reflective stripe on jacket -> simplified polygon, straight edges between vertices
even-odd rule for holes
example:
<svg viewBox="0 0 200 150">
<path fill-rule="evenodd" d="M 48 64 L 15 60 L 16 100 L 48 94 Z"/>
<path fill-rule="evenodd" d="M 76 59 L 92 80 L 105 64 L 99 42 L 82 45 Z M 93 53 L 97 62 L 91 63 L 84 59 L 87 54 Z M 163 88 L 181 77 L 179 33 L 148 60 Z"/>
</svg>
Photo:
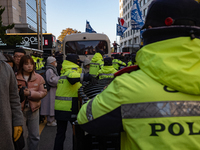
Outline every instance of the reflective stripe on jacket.
<svg viewBox="0 0 200 150">
<path fill-rule="evenodd" d="M 136 60 L 141 69 L 130 73 L 125 73 L 115 78 L 102 93 L 98 94 L 95 98 L 89 101 L 81 107 L 78 116 L 78 122 L 85 131 L 91 134 L 101 135 L 105 135 L 110 133 L 121 132 L 121 150 L 180 150 L 185 149 L 189 150 L 194 149 L 199 149 L 200 145 L 199 141 L 200 135 L 200 113 L 199 109 L 200 105 L 200 82 L 199 78 L 200 68 L 200 54 L 199 48 L 200 46 L 200 39 L 195 38 L 192 41 L 190 37 L 181 37 L 150 44 L 145 46 L 137 52 Z"/>
<path fill-rule="evenodd" d="M 110 78 L 114 78 L 114 73 L 117 72 L 116 68 L 115 70 L 113 66 L 103 66 L 102 69 L 99 70 L 97 74 L 98 77 L 99 75 L 99 79 Z"/>
<path fill-rule="evenodd" d="M 89 74 L 90 74 L 94 77 L 96 77 L 97 73 L 101 68 L 104 64 L 102 55 L 99 53 L 95 53 L 95 54 L 90 62 L 90 67 Z"/>
<path fill-rule="evenodd" d="M 119 70 L 120 65 L 126 66 L 126 63 L 121 61 L 122 60 L 117 59 L 113 59 L 112 63 L 114 68 L 117 70 Z"/>
<path fill-rule="evenodd" d="M 81 86 L 81 84 L 80 82 L 76 82 L 76 83 L 72 85 L 68 80 L 68 78 L 80 78 L 82 71 L 79 66 L 69 61 L 65 60 L 63 61 L 62 67 L 65 72 L 62 72 L 62 73 L 58 82 L 57 86 L 55 102 L 55 116 L 57 120 L 70 120 L 71 118 L 71 114 L 77 114 L 78 112 L 78 90 Z"/>
</svg>

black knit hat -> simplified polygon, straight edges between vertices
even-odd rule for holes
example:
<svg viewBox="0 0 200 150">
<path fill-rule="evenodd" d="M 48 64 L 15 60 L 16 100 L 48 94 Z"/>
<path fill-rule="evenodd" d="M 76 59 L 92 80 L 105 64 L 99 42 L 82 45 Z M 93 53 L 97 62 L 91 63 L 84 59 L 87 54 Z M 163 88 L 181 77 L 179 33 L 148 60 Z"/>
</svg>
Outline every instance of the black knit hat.
<svg viewBox="0 0 200 150">
<path fill-rule="evenodd" d="M 78 62 L 81 62 L 82 64 L 82 62 L 77 54 L 69 54 L 71 55 L 67 55 L 66 60 L 70 61 L 76 64 L 78 64 Z"/>
<path fill-rule="evenodd" d="M 94 49 L 96 49 L 96 53 L 100 53 L 103 57 L 104 53 L 105 55 L 104 51 L 97 47 Z"/>
<path fill-rule="evenodd" d="M 16 52 L 23 53 L 26 55 L 26 53 L 24 49 L 20 47 L 21 48 L 18 48 L 14 50 L 14 55 Z"/>
<path fill-rule="evenodd" d="M 145 21 L 145 23 L 142 29 L 148 28 L 148 26 L 157 27 L 174 25 L 178 25 L 195 26 L 199 26 L 200 28 L 200 4 L 198 3 L 194 0 L 153 0 L 149 7 Z"/>
<path fill-rule="evenodd" d="M 104 58 L 104 66 L 112 66 L 112 58 L 108 57 Z"/>
</svg>

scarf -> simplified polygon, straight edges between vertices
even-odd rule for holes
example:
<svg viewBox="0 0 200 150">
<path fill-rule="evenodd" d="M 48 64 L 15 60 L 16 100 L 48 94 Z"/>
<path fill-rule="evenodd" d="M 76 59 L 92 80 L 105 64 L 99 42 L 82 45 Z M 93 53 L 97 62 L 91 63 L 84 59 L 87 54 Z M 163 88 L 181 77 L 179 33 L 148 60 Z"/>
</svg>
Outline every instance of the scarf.
<svg viewBox="0 0 200 150">
<path fill-rule="evenodd" d="M 59 76 L 57 71 L 56 67 L 50 64 L 47 64 L 46 67 L 46 72 L 48 69 L 52 69 L 53 71 L 56 75 L 57 76 Z"/>
</svg>

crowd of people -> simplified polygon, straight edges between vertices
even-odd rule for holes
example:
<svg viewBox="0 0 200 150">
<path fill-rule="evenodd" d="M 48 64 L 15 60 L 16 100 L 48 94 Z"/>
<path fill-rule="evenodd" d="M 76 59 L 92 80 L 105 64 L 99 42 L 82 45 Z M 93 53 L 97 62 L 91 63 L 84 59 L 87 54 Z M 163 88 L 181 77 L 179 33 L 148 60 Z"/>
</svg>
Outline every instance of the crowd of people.
<svg viewBox="0 0 200 150">
<path fill-rule="evenodd" d="M 114 78 L 114 73 L 118 71 L 113 67 L 113 58 L 106 56 L 105 58 L 102 50 L 97 50 L 91 61 L 87 58 L 83 61 L 80 60 L 79 56 L 75 54 L 67 55 L 66 60 L 63 60 L 63 54 L 60 52 L 56 52 L 55 54 L 44 59 L 36 53 L 28 56 L 23 48 L 18 48 L 14 50 L 13 56 L 6 54 L 1 55 L 1 60 L 7 69 L 12 69 L 8 73 L 7 77 L 14 78 L 11 80 L 6 80 L 12 82 L 8 88 L 10 91 L 12 86 L 16 90 L 14 100 L 16 100 L 16 106 L 22 106 L 17 108 L 11 107 L 10 113 L 16 112 L 18 120 L 16 124 L 9 120 L 12 125 L 8 126 L 9 130 L 14 130 L 15 141 L 18 141 L 18 145 L 19 149 L 28 150 L 37 150 L 39 147 L 40 134 L 39 136 L 39 124 L 41 117 L 45 117 L 47 121 L 47 126 L 57 126 L 57 131 L 54 148 L 55 150 L 62 149 L 68 121 L 71 123 L 76 120 L 76 117 L 78 113 L 78 91 L 83 81 L 89 81 L 93 78 L 97 79 Z M 45 69 L 43 75 L 36 72 L 41 69 Z M 9 140 L 13 139 L 11 132 L 10 134 Z M 13 150 L 17 144 L 11 146 Z M 6 98 L 12 103 L 12 99 Z M 62 100 L 67 98 L 69 101 Z M 93 64 L 98 66 L 97 69 Z M 94 66 L 95 70 L 92 70 Z"/>
<path fill-rule="evenodd" d="M 110 57 L 105 55 L 101 49 L 96 49 L 96 52 L 91 60 L 87 58 L 82 62 L 77 54 L 73 54 L 67 55 L 64 61 L 62 53 L 58 52 L 46 59 L 45 64 L 43 58 L 39 58 L 34 54 L 30 56 L 21 48 L 16 49 L 12 56 L 0 53 L 0 103 L 2 107 L 0 111 L 1 118 L 0 149 L 19 150 L 38 150 L 40 137 L 39 132 L 39 123 L 40 115 L 47 117 L 47 126 L 57 126 L 57 131 L 54 146 L 54 150 L 62 150 L 67 129 L 67 124 L 71 123 L 77 119 L 81 128 L 90 134 L 97 135 L 106 135 L 112 133 L 121 132 L 121 150 L 169 149 L 173 150 L 182 149 L 199 149 L 200 145 L 199 140 L 199 128 L 200 84 L 199 76 L 200 70 L 200 43 L 200 5 L 193 0 L 155 0 L 150 4 L 145 23 L 142 29 L 146 29 L 143 34 L 144 47 L 137 52 L 126 56 L 117 54 Z M 78 90 L 84 81 L 100 80 L 105 78 L 113 80 L 102 92 L 82 106 L 78 112 Z M 129 73 L 115 74 L 124 67 L 133 65 L 138 67 L 129 67 L 126 71 Z M 42 68 L 46 68 L 43 75 L 36 72 Z"/>
</svg>

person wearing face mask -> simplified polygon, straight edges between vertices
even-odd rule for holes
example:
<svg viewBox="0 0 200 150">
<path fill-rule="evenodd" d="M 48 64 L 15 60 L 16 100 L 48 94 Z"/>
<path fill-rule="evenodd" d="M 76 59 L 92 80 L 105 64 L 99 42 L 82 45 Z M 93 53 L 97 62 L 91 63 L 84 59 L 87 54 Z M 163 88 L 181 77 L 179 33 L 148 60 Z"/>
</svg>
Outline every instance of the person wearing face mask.
<svg viewBox="0 0 200 150">
<path fill-rule="evenodd" d="M 55 95 L 57 87 L 57 82 L 58 84 L 59 76 L 56 67 L 57 67 L 57 63 L 55 58 L 51 56 L 47 58 L 46 70 L 44 75 L 45 77 L 46 84 L 48 92 L 46 96 L 42 99 L 41 108 L 41 110 L 40 115 L 47 116 L 47 126 L 55 126 L 57 125 L 54 115 L 55 117 L 54 113 L 55 97 Z"/>
</svg>

